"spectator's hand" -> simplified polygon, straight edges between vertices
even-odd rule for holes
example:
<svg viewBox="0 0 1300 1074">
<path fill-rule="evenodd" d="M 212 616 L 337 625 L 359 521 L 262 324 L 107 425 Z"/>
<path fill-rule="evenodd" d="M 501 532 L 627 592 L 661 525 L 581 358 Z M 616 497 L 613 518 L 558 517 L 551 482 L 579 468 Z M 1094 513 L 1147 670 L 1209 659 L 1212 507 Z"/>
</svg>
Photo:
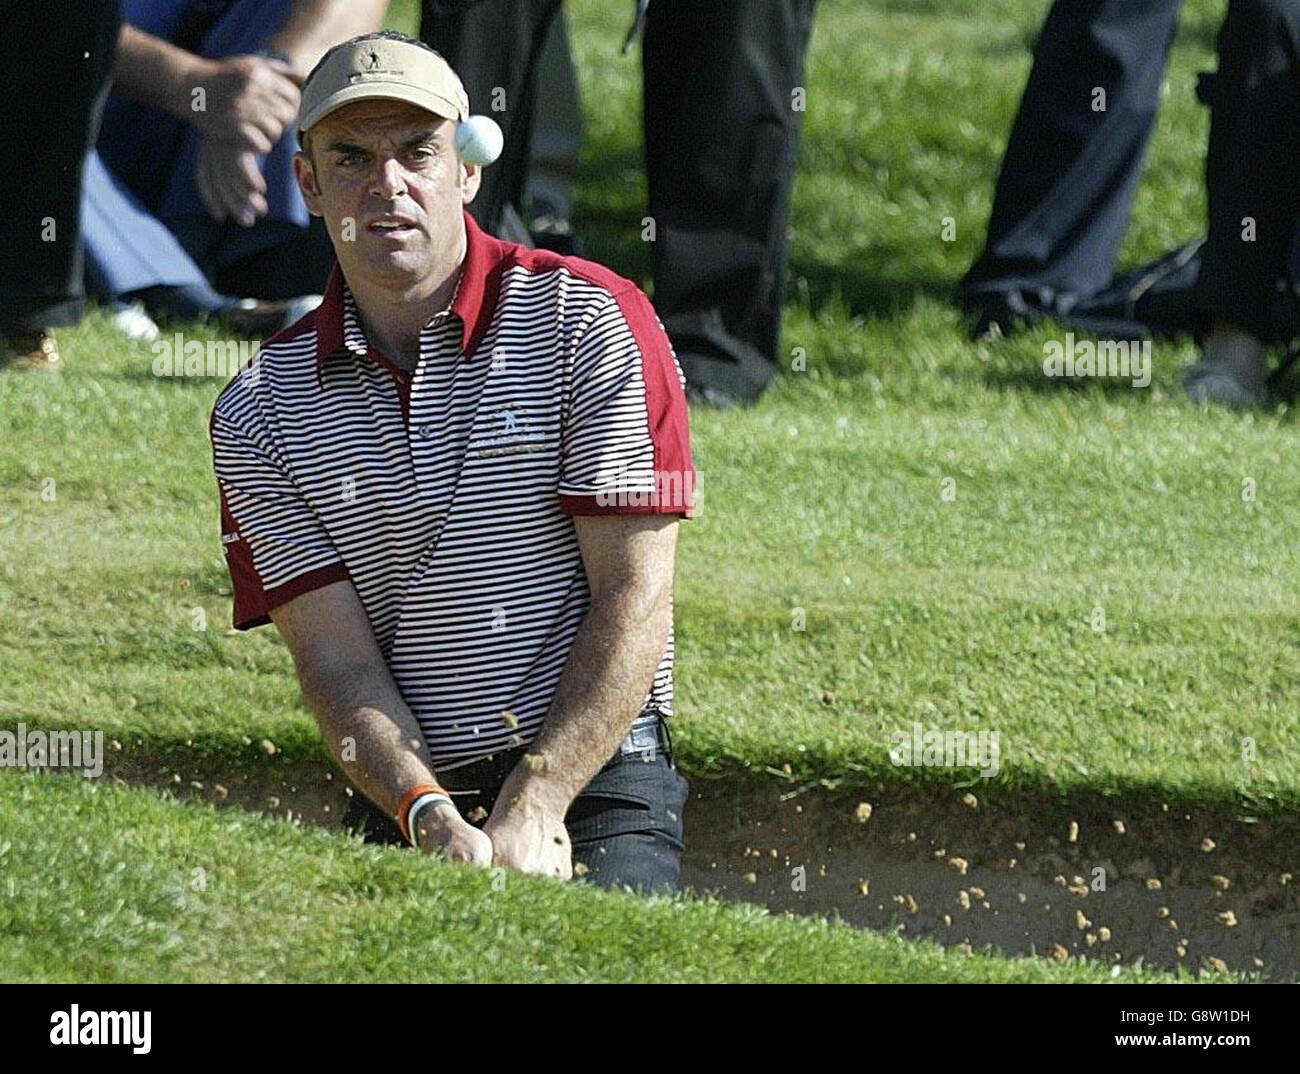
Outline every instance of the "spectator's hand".
<svg viewBox="0 0 1300 1074">
<path fill-rule="evenodd" d="M 427 853 L 441 856 L 453 861 L 466 862 L 485 867 L 493 863 L 493 843 L 486 833 L 465 821 L 454 806 L 443 804 L 427 807 L 421 811 L 415 826 L 419 849 Z"/>
<path fill-rule="evenodd" d="M 493 862 L 527 873 L 570 879 L 573 871 L 571 846 L 563 815 L 525 795 L 512 799 L 505 785 L 483 830 L 489 835 L 494 849 Z"/>
<path fill-rule="evenodd" d="M 230 218 L 249 228 L 269 210 L 266 198 L 267 187 L 255 154 L 235 143 L 205 137 L 200 140 L 195 173 L 196 186 L 211 216 L 218 221 Z"/>
<path fill-rule="evenodd" d="M 205 91 L 204 110 L 193 112 L 195 124 L 207 137 L 235 143 L 257 155 L 268 153 L 295 119 L 300 99 L 301 76 L 289 65 L 279 60 L 250 55 L 239 55 L 211 62 L 208 74 L 195 83 Z"/>
</svg>

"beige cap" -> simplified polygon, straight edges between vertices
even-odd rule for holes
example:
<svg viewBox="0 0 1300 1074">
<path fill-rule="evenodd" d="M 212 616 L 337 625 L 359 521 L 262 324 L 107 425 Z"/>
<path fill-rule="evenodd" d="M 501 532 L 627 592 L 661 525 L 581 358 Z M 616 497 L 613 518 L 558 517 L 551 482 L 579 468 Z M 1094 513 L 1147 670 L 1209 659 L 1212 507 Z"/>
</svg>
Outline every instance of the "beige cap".
<svg viewBox="0 0 1300 1074">
<path fill-rule="evenodd" d="M 441 55 L 413 41 L 387 37 L 360 37 L 332 48 L 312 72 L 302 88 L 298 122 L 299 131 L 308 130 L 320 120 L 340 107 L 358 100 L 378 98 L 409 102 L 444 118 L 460 121 L 469 116 L 469 101 L 460 79 Z"/>
</svg>

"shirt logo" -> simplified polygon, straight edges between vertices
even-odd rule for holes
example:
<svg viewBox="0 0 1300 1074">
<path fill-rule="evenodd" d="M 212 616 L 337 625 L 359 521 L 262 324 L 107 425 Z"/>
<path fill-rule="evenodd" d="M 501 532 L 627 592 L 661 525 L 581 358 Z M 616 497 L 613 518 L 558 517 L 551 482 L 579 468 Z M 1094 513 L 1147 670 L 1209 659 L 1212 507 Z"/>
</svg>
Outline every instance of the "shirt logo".
<svg viewBox="0 0 1300 1074">
<path fill-rule="evenodd" d="M 518 407 L 503 407 L 488 416 L 487 423 L 488 435 L 473 441 L 467 453 L 472 457 L 482 457 L 512 454 L 538 453 L 544 450 L 545 437 L 542 433 L 531 428 Z"/>
</svg>

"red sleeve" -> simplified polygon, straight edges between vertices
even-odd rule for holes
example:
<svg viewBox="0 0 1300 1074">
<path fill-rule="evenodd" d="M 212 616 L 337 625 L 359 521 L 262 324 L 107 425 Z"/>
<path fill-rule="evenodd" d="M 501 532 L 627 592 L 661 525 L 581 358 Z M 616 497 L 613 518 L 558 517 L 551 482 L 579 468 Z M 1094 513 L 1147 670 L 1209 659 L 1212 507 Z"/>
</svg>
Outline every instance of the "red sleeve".
<svg viewBox="0 0 1300 1074">
<path fill-rule="evenodd" d="M 697 479 L 691 457 L 684 380 L 666 334 L 645 295 L 634 286 L 620 290 L 591 323 L 577 349 L 571 376 L 570 398 L 564 427 L 560 487 L 560 506 L 567 513 L 585 515 L 643 513 L 695 516 Z"/>
</svg>

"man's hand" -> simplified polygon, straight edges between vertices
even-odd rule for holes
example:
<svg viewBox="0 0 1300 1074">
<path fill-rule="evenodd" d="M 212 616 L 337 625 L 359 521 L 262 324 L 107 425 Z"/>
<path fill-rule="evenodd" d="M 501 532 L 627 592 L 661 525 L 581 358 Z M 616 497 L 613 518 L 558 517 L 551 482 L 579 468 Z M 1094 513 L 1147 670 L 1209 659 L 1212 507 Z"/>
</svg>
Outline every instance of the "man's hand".
<svg viewBox="0 0 1300 1074">
<path fill-rule="evenodd" d="M 415 824 L 417 845 L 424 852 L 460 862 L 466 862 L 485 867 L 493 864 L 494 848 L 492 839 L 483 831 L 472 826 L 461 817 L 455 806 L 444 803 L 426 807 L 420 812 Z"/>
<path fill-rule="evenodd" d="M 571 844 L 564 823 L 565 809 L 545 796 L 518 789 L 519 782 L 509 778 L 501 791 L 492 812 L 483 829 L 494 847 L 493 862 L 527 873 L 570 879 L 573 873 Z"/>
<path fill-rule="evenodd" d="M 266 197 L 267 185 L 254 154 L 233 142 L 220 141 L 204 136 L 199 144 L 195 175 L 196 186 L 211 216 L 218 222 L 230 217 L 246 228 L 253 226 L 258 218 L 269 212 Z"/>
<path fill-rule="evenodd" d="M 295 119 L 299 105 L 302 78 L 292 67 L 279 60 L 251 55 L 241 55 L 205 62 L 203 70 L 193 80 L 194 86 L 204 89 L 204 110 L 192 111 L 192 121 L 206 137 L 232 143 L 256 155 L 268 153 Z"/>
</svg>

